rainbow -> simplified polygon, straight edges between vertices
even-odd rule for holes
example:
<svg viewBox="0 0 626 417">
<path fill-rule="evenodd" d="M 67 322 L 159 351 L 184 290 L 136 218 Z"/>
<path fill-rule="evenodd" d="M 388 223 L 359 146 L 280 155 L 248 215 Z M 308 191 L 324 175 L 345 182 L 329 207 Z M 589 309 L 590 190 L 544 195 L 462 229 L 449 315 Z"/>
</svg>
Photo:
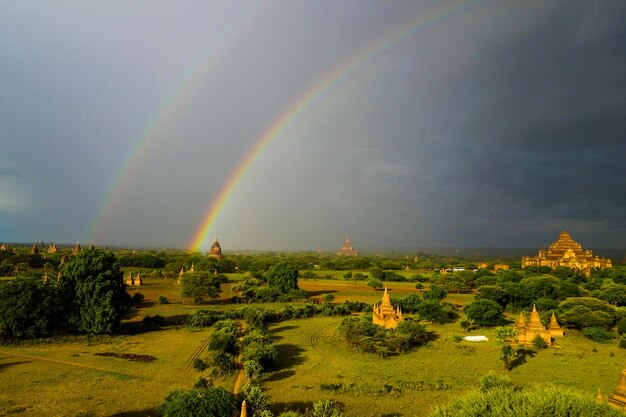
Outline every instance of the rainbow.
<svg viewBox="0 0 626 417">
<path fill-rule="evenodd" d="M 206 78 L 221 60 L 223 56 L 250 27 L 254 18 L 258 17 L 261 2 L 257 1 L 247 8 L 236 20 L 229 31 L 221 37 L 225 39 L 221 43 L 217 42 L 209 48 L 206 54 L 186 71 L 161 102 L 153 116 L 142 130 L 138 140 L 134 143 L 125 159 L 120 166 L 109 190 L 104 196 L 103 201 L 100 205 L 101 209 L 97 212 L 87 241 L 101 243 L 107 226 L 113 223 L 112 217 L 118 207 L 122 206 L 123 196 L 127 195 L 132 183 L 131 179 L 136 177 L 139 171 L 139 162 L 147 157 L 151 142 L 163 130 L 174 122 Z"/>
<path fill-rule="evenodd" d="M 255 143 L 231 174 L 228 180 L 211 203 L 198 229 L 188 247 L 191 250 L 201 250 L 205 244 L 214 224 L 223 208 L 236 188 L 255 161 L 272 142 L 306 110 L 311 107 L 313 103 L 321 100 L 335 86 L 348 76 L 371 61 L 377 56 L 409 38 L 417 32 L 437 23 L 448 17 L 455 16 L 467 8 L 470 2 L 466 0 L 448 2 L 440 2 L 430 10 L 369 44 L 359 49 L 340 64 L 334 67 L 302 93 L 288 106 L 284 110 L 255 141 Z"/>
</svg>

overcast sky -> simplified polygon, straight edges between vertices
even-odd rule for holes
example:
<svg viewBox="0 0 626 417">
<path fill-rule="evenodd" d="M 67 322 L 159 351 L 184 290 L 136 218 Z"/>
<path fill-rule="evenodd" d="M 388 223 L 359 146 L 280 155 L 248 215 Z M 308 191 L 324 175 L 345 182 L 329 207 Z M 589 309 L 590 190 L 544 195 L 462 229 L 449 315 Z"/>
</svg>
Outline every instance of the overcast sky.
<svg viewBox="0 0 626 417">
<path fill-rule="evenodd" d="M 218 238 L 225 249 L 338 249 L 347 233 L 357 249 L 369 250 L 418 247 L 546 247 L 565 228 L 586 248 L 626 248 L 626 3 L 622 1 L 296 1 L 19 1 L 0 1 L 0 241 L 49 241 L 161 247 L 188 247 L 216 196 L 266 129 L 336 67 L 346 73 L 294 116 L 247 170 L 220 213 L 206 239 Z M 350 67 L 351 56 L 361 61 Z"/>
</svg>

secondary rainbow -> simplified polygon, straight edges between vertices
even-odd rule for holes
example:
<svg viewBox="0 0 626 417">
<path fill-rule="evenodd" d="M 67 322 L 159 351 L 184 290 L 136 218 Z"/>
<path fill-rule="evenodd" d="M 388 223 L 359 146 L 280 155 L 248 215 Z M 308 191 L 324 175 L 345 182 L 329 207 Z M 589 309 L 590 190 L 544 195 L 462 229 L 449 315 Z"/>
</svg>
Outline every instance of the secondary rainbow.
<svg viewBox="0 0 626 417">
<path fill-rule="evenodd" d="M 261 2 L 257 1 L 246 9 L 235 21 L 221 39 L 217 39 L 208 49 L 206 54 L 186 71 L 161 102 L 153 116 L 142 130 L 138 140 L 134 144 L 118 169 L 109 192 L 105 194 L 100 210 L 97 212 L 90 232 L 88 241 L 102 243 L 106 228 L 112 223 L 113 215 L 118 207 L 122 207 L 123 197 L 127 195 L 133 178 L 137 177 L 142 161 L 147 159 L 151 142 L 177 118 L 206 78 L 220 61 L 222 57 L 251 26 L 252 20 L 259 16 Z"/>
<path fill-rule="evenodd" d="M 228 180 L 212 202 L 193 238 L 188 246 L 190 250 L 202 250 L 215 222 L 223 208 L 236 188 L 255 161 L 271 143 L 305 111 L 327 94 L 330 90 L 348 76 L 365 65 L 378 55 L 410 37 L 420 30 L 424 29 L 444 19 L 458 14 L 467 8 L 470 2 L 466 0 L 451 2 L 439 3 L 430 10 L 369 44 L 361 48 L 351 55 L 339 65 L 333 68 L 298 96 L 269 126 L 258 138 L 243 159 L 230 175 Z"/>
</svg>

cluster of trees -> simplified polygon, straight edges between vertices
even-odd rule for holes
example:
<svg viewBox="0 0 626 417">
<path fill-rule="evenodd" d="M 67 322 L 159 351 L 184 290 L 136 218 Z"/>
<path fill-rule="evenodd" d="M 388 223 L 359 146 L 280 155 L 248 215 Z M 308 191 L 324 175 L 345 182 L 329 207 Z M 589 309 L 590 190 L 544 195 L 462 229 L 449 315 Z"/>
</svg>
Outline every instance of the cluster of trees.
<svg viewBox="0 0 626 417">
<path fill-rule="evenodd" d="M 306 292 L 299 290 L 298 285 L 298 279 L 299 273 L 297 269 L 289 264 L 285 263 L 280 263 L 271 267 L 267 272 L 263 273 L 250 274 L 241 285 L 234 287 L 233 290 L 239 293 L 239 297 L 235 301 L 239 302 L 243 301 L 248 302 L 289 302 L 298 300 L 302 300 L 306 298 Z"/>
<path fill-rule="evenodd" d="M 444 323 L 452 321 L 458 317 L 455 307 L 451 304 L 444 301 L 447 296 L 446 290 L 442 287 L 434 285 L 429 291 L 424 292 L 421 296 L 418 294 L 412 294 L 406 297 L 397 299 L 391 298 L 391 304 L 400 307 L 403 313 L 415 313 L 419 315 L 420 319 L 437 323 Z"/>
<path fill-rule="evenodd" d="M 399 323 L 397 329 L 384 329 L 383 327 L 373 324 L 370 317 L 346 317 L 340 325 L 339 330 L 349 345 L 364 352 L 376 353 L 383 357 L 390 355 L 409 351 L 412 347 L 418 346 L 429 340 L 429 334 L 424 325 L 412 320 L 406 319 Z"/>
<path fill-rule="evenodd" d="M 0 284 L 0 339 L 4 341 L 48 336 L 55 333 L 62 332 L 90 334 L 111 333 L 117 329 L 123 316 L 131 304 L 131 299 L 126 291 L 121 270 L 114 254 L 96 249 L 90 249 L 81 251 L 76 258 L 65 266 L 62 276 L 56 284 L 44 283 L 39 276 L 18 278 Z"/>
<path fill-rule="evenodd" d="M 246 403 L 247 415 L 251 417 L 274 417 L 269 408 L 269 401 L 266 395 L 258 385 L 246 384 L 239 395 L 235 395 L 221 388 L 211 386 L 205 387 L 198 387 L 189 391 L 175 390 L 168 394 L 164 402 L 159 409 L 163 417 L 228 417 L 238 415 L 244 399 Z M 329 400 L 324 400 L 313 403 L 312 408 L 305 411 L 307 417 L 344 417 L 343 413 L 335 403 Z M 304 417 L 305 415 L 297 411 L 286 411 L 277 415 L 276 417 Z"/>
</svg>

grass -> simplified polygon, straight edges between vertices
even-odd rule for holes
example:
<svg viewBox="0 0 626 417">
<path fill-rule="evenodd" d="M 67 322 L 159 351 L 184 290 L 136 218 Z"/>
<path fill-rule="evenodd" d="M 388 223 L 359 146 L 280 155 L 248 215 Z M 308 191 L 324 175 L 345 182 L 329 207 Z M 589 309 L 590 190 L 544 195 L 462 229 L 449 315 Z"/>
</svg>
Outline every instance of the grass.
<svg viewBox="0 0 626 417">
<path fill-rule="evenodd" d="M 492 340 L 482 343 L 454 342 L 454 335 L 466 335 L 458 323 L 427 326 L 438 336 L 432 342 L 407 354 L 386 358 L 358 352 L 346 346 L 336 332 L 342 317 L 317 317 L 311 319 L 293 320 L 270 325 L 279 354 L 279 362 L 274 370 L 260 380 L 276 412 L 287 408 L 303 410 L 319 399 L 332 399 L 344 405 L 347 417 L 392 415 L 411 416 L 427 416 L 434 408 L 475 388 L 480 377 L 490 371 L 504 374 L 492 330 L 476 331 L 471 334 L 484 334 Z M 165 330 L 125 336 L 99 336 L 89 345 L 85 337 L 28 342 L 18 346 L 0 346 L 0 415 L 25 414 L 43 416 L 108 416 L 124 412 L 134 412 L 136 417 L 154 415 L 153 409 L 161 403 L 169 390 L 177 387 L 189 389 L 200 375 L 185 365 L 210 333 L 210 329 L 195 330 L 174 326 Z M 579 390 L 594 398 L 599 387 L 605 395 L 615 389 L 626 360 L 626 350 L 617 348 L 617 343 L 600 344 L 589 341 L 576 331 L 569 331 L 559 341 L 560 349 L 550 348 L 526 357 L 525 363 L 519 363 L 508 374 L 515 383 L 526 385 L 549 382 L 557 386 Z M 223 285 L 222 297 L 208 305 L 195 306 L 190 299 L 181 298 L 176 280 L 147 278 L 139 290 L 147 299 L 123 326 L 132 326 L 146 316 L 159 314 L 177 323 L 183 323 L 188 315 L 201 308 L 224 310 L 240 307 L 225 303 L 233 294 L 231 289 L 242 277 L 233 274 L 233 282 Z M 372 303 L 380 301 L 382 293 L 367 286 L 365 281 L 302 279 L 299 287 L 320 296 L 333 293 L 336 302 L 351 300 Z M 148 363 L 93 355 L 104 352 L 152 355 L 158 360 Z M 414 283 L 387 283 L 393 298 L 415 293 Z M 473 299 L 472 294 L 450 294 L 446 300 L 461 305 Z M 217 385 L 232 389 L 235 376 L 216 381 Z M 166 295 L 171 303 L 163 305 L 155 304 L 159 295 Z M 258 304 L 278 311 L 283 304 Z"/>
<path fill-rule="evenodd" d="M 529 386 L 538 383 L 551 383 L 558 387 L 566 387 L 579 390 L 595 399 L 598 387 L 607 395 L 615 389 L 626 358 L 626 352 L 613 345 L 600 345 L 586 339 L 578 332 L 571 331 L 560 341 L 561 349 L 550 348 L 539 352 L 533 357 L 527 355 L 525 363 L 520 363 L 508 373 L 504 371 L 492 330 L 480 331 L 473 334 L 484 334 L 491 339 L 487 342 L 453 342 L 453 335 L 465 335 L 458 323 L 427 326 L 439 336 L 427 345 L 407 354 L 383 359 L 375 355 L 357 352 L 345 345 L 336 330 L 342 318 L 316 318 L 305 320 L 294 320 L 277 324 L 271 327 L 277 338 L 276 344 L 280 354 L 281 363 L 275 373 L 265 378 L 262 383 L 277 411 L 302 407 L 322 398 L 330 398 L 345 405 L 346 416 L 382 416 L 397 413 L 403 416 L 428 416 L 434 408 L 477 387 L 479 378 L 491 371 L 507 375 L 516 383 Z"/>
</svg>

